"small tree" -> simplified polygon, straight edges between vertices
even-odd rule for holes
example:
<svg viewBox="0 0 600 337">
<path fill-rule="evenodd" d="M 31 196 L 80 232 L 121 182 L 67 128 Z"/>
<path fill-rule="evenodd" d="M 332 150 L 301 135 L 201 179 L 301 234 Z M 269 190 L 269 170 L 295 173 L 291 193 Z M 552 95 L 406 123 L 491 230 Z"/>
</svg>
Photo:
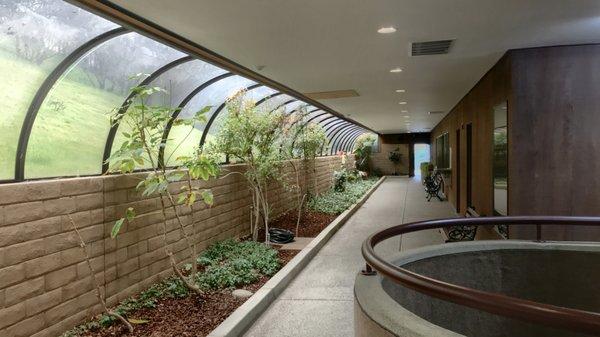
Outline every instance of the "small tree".
<svg viewBox="0 0 600 337">
<path fill-rule="evenodd" d="M 291 166 L 294 172 L 295 178 L 295 186 L 292 187 L 296 191 L 297 207 L 296 237 L 298 235 L 304 201 L 306 200 L 308 192 L 303 190 L 300 180 L 300 171 L 296 159 L 300 159 L 305 170 L 310 166 L 314 174 L 315 171 L 315 163 L 316 157 L 320 154 L 322 149 L 327 146 L 328 141 L 324 129 L 319 125 L 315 123 L 311 123 L 305 124 L 301 122 L 306 115 L 306 110 L 301 110 L 299 114 L 294 114 L 289 127 L 284 129 L 284 141 L 283 145 L 286 150 L 288 162 Z M 316 188 L 316 176 L 315 178 L 315 190 Z"/>
<path fill-rule="evenodd" d="M 247 182 L 252 195 L 253 207 L 253 218 L 250 227 L 253 240 L 258 241 L 259 224 L 262 216 L 265 232 L 266 243 L 269 243 L 269 224 L 270 206 L 267 194 L 269 184 L 283 181 L 281 172 L 283 155 L 281 148 L 281 136 L 284 128 L 285 118 L 281 110 L 271 112 L 259 109 L 253 101 L 245 99 L 245 92 L 241 91 L 229 98 L 226 104 L 228 114 L 223 123 L 214 142 L 210 144 L 210 152 L 216 155 L 221 154 L 227 154 L 230 158 L 246 164 L 246 172 L 232 172 L 228 174 L 241 174 Z"/>
<path fill-rule="evenodd" d="M 96 274 L 95 270 L 92 265 L 89 253 L 88 252 L 86 243 L 78 229 L 78 228 L 70 213 L 68 216 L 72 227 L 79 241 L 79 245 L 86 260 L 86 264 L 90 273 L 92 282 L 95 288 L 96 292 L 96 296 L 106 314 L 117 319 L 124 324 L 131 334 L 134 330 L 132 325 L 127 319 L 117 312 L 109 309 L 107 305 L 99 284 L 96 278 Z"/>
<path fill-rule="evenodd" d="M 192 118 L 186 120 L 180 119 L 173 120 L 173 114 L 175 110 L 169 107 L 148 105 L 149 99 L 154 95 L 165 93 L 163 89 L 156 87 L 140 86 L 132 89 L 133 98 L 128 102 L 129 108 L 126 114 L 120 114 L 116 110 L 111 116 L 111 122 L 129 126 L 127 132 L 122 132 L 125 139 L 121 146 L 108 160 L 110 172 L 130 173 L 137 169 L 149 169 L 149 173 L 138 183 L 137 188 L 144 197 L 158 196 L 160 202 L 162 215 L 163 243 L 164 249 L 174 271 L 189 289 L 199 294 L 203 293 L 194 282 L 197 270 L 195 245 L 191 242 L 190 237 L 186 231 L 178 209 L 178 205 L 192 207 L 197 200 L 201 200 L 209 206 L 213 204 L 212 191 L 195 186 L 194 181 L 198 179 L 207 180 L 218 175 L 219 167 L 215 159 L 202 153 L 199 149 L 189 156 L 179 158 L 184 164 L 177 170 L 168 170 L 159 161 L 159 150 L 165 148 L 166 141 L 163 137 L 165 127 L 172 122 L 174 126 L 183 125 L 190 127 L 189 136 L 198 124 L 205 122 L 205 114 L 211 107 L 206 107 L 197 112 Z M 188 255 L 192 262 L 190 278 L 185 277 L 178 267 L 167 241 L 167 209 L 171 209 L 188 248 Z M 128 208 L 124 217 L 116 221 L 110 234 L 113 238 L 117 236 L 124 222 L 132 222 L 136 216 L 134 208 Z M 177 202 L 169 187 L 178 182 L 185 182 L 181 189 Z M 185 138 L 176 146 L 176 150 L 186 139 Z"/>
<path fill-rule="evenodd" d="M 354 148 L 354 151 L 356 163 L 356 168 L 361 171 L 370 172 L 370 157 L 372 152 L 372 148 L 376 140 L 375 136 L 371 134 L 363 134 L 357 138 Z"/>
</svg>

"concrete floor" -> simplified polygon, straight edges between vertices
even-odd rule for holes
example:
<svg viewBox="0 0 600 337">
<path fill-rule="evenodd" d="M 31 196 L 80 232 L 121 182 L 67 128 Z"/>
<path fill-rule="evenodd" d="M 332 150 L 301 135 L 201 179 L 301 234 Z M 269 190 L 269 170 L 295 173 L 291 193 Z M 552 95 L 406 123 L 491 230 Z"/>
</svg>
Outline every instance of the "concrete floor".
<svg viewBox="0 0 600 337">
<path fill-rule="evenodd" d="M 244 336 L 251 337 L 272 337 L 353 336 L 353 285 L 356 273 L 363 267 L 364 263 L 360 250 L 362 243 L 367 236 L 379 230 L 402 223 L 438 218 L 455 217 L 455 212 L 448 202 L 427 201 L 420 181 L 404 177 L 388 177 L 363 205 L 331 239 L 278 298 L 254 324 Z M 383 254 L 444 242 L 438 230 L 432 230 L 408 234 L 382 242 L 376 249 Z"/>
</svg>

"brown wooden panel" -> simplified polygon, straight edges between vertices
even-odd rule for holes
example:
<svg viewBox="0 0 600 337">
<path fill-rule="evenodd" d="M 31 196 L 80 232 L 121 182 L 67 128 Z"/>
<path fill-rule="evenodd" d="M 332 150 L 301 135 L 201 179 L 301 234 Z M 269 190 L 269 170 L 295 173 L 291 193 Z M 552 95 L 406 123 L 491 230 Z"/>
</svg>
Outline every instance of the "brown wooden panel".
<svg viewBox="0 0 600 337">
<path fill-rule="evenodd" d="M 447 131 L 450 136 L 451 160 L 453 170 L 451 186 L 446 186 L 446 195 L 451 203 L 461 205 L 459 213 L 465 214 L 467 201 L 467 157 L 466 125 L 472 123 L 472 205 L 480 215 L 488 216 L 493 214 L 492 161 L 493 107 L 498 104 L 509 99 L 510 71 L 508 57 L 504 55 L 482 78 L 457 104 L 431 132 L 432 140 Z M 435 142 L 432 141 L 432 158 L 435 153 Z M 460 143 L 456 139 L 458 129 L 460 129 Z M 457 142 L 461 147 L 460 152 L 456 149 Z M 456 199 L 458 194 L 461 198 L 459 203 Z M 455 172 L 456 167 L 460 167 L 460 172 Z M 461 158 L 457 158 L 458 151 Z"/>
<path fill-rule="evenodd" d="M 579 45 L 516 50 L 511 52 L 513 99 L 512 105 L 509 109 L 509 210 L 511 215 L 600 215 L 600 45 Z M 597 229 L 567 228 L 551 230 L 544 228 L 543 239 L 585 240 L 600 240 L 600 233 Z M 514 234 L 531 238 L 533 234 L 515 229 Z"/>
</svg>

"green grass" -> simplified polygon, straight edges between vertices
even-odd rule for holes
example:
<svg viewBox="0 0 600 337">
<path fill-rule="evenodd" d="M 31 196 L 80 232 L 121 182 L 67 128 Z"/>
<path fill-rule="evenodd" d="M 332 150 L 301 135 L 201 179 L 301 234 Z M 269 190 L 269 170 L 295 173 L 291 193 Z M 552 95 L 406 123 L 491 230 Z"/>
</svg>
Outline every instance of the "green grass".
<svg viewBox="0 0 600 337">
<path fill-rule="evenodd" d="M 79 75 L 76 69 L 65 77 L 60 79 L 50 92 L 39 111 L 31 133 L 26 160 L 26 177 L 31 178 L 66 175 L 95 174 L 100 172 L 103 149 L 109 127 L 108 113 L 124 99 L 117 95 L 86 85 L 71 78 Z M 0 84 L 0 108 L 2 119 L 0 126 L 0 141 L 3 145 L 0 149 L 0 179 L 13 178 L 15 154 L 20 131 L 26 111 L 39 87 L 49 72 L 45 68 L 20 59 L 7 51 L 0 49 L 0 73 L 2 77 Z"/>
<path fill-rule="evenodd" d="M 377 178 L 368 178 L 370 179 L 360 180 L 350 183 L 346 183 L 345 191 L 339 191 L 331 190 L 321 195 L 311 198 L 308 203 L 309 210 L 331 214 L 340 214 L 355 203 L 377 182 Z"/>
<path fill-rule="evenodd" d="M 62 78 L 58 81 L 49 93 L 39 111 L 30 136 L 25 165 L 25 178 L 99 174 L 101 169 L 103 151 L 110 126 L 108 115 L 114 108 L 122 104 L 124 96 L 100 89 L 86 83 L 84 72 L 75 66 Z M 40 66 L 21 59 L 0 45 L 0 115 L 2 119 L 0 129 L 0 179 L 13 179 L 16 149 L 21 128 L 25 114 L 36 92 L 51 70 L 61 60 L 53 60 Z M 171 165 L 178 156 L 190 153 L 199 142 L 202 133 L 196 129 L 172 157 Z M 176 141 L 170 142 L 166 150 L 167 156 L 175 147 L 174 142 L 183 138 L 189 129 L 174 127 L 169 137 Z M 122 141 L 118 133 L 112 149 L 118 148 Z"/>
</svg>

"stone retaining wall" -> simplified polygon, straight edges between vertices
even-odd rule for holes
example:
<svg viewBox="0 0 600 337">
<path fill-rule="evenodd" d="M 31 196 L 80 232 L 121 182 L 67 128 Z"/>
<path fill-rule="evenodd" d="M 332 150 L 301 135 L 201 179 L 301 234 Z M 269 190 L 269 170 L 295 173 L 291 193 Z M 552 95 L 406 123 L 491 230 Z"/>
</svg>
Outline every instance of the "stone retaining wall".
<svg viewBox="0 0 600 337">
<path fill-rule="evenodd" d="M 71 227 L 68 214 L 72 215 L 88 245 L 96 275 L 110 305 L 136 293 L 173 272 L 162 248 L 162 217 L 159 198 L 141 198 L 135 187 L 142 174 L 131 174 L 37 181 L 0 185 L 0 336 L 57 336 L 100 310 L 84 255 L 78 245 L 78 239 Z M 251 196 L 241 175 L 234 174 L 204 184 L 214 192 L 215 204 L 211 209 L 197 202 L 193 213 L 189 207 L 179 207 L 179 211 L 199 253 L 215 241 L 249 234 Z M 314 168 L 306 168 L 297 160 L 302 184 L 318 193 L 330 188 L 332 172 L 341 166 L 340 156 L 318 158 Z M 295 206 L 295 194 L 283 186 L 272 186 L 268 194 L 275 216 Z M 178 261 L 187 259 L 186 245 L 175 221 L 173 211 L 169 211 L 167 240 Z M 116 239 L 110 239 L 110 231 L 115 220 L 121 217 L 127 207 L 134 207 L 138 215 L 132 223 L 124 226 Z M 244 165 L 229 165 L 224 167 L 223 176 L 229 171 L 243 172 Z M 286 173 L 293 173 L 292 165 L 286 165 Z M 295 175 L 288 174 L 290 182 L 295 181 Z"/>
</svg>

